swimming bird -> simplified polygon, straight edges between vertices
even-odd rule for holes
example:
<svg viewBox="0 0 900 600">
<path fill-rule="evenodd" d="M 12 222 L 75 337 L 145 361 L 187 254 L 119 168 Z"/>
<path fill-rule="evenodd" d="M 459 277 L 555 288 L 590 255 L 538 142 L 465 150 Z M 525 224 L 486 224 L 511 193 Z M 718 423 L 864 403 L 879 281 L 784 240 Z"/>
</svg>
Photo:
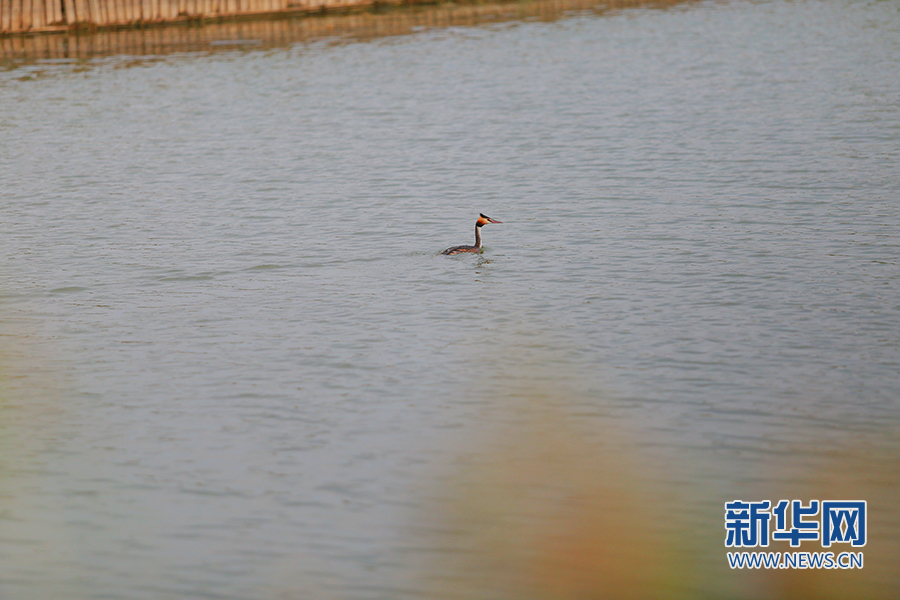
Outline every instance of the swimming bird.
<svg viewBox="0 0 900 600">
<path fill-rule="evenodd" d="M 486 224 L 491 223 L 500 224 L 502 222 L 489 217 L 481 213 L 475 224 L 475 245 L 462 245 L 449 248 L 442 252 L 443 255 L 454 255 L 460 253 L 482 253 L 482 248 L 481 227 Z"/>
</svg>

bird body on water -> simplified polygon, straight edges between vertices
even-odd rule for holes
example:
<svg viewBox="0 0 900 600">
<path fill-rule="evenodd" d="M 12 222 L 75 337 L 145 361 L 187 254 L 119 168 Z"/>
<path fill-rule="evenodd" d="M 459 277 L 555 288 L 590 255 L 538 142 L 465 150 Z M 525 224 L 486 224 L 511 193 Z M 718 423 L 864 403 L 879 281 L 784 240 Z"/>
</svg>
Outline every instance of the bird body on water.
<svg viewBox="0 0 900 600">
<path fill-rule="evenodd" d="M 491 218 L 481 213 L 475 224 L 475 245 L 462 245 L 449 248 L 442 252 L 443 255 L 454 255 L 460 253 L 482 253 L 482 244 L 481 227 L 486 224 L 491 223 L 499 224 L 503 222 Z"/>
</svg>

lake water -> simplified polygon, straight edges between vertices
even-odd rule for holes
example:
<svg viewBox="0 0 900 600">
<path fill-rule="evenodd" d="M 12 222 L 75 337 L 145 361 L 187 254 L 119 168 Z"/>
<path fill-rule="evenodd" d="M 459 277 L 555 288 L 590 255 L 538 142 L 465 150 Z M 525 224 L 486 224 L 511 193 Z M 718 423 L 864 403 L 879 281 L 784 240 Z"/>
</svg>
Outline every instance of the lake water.
<svg viewBox="0 0 900 600">
<path fill-rule="evenodd" d="M 900 8 L 887 1 L 773 0 L 568 12 L 553 18 L 438 28 L 360 41 L 335 39 L 141 57 L 113 55 L 75 62 L 31 61 L 0 73 L 0 382 L 0 597 L 7 599 L 319 599 L 669 597 L 751 598 L 897 598 L 900 522 L 894 506 L 900 487 Z M 867 499 L 869 537 L 863 571 L 783 573 L 731 571 L 725 562 L 723 502 L 738 499 Z M 504 222 L 485 226 L 483 255 L 440 256 L 446 246 L 472 243 L 474 221 L 480 211 Z"/>
</svg>

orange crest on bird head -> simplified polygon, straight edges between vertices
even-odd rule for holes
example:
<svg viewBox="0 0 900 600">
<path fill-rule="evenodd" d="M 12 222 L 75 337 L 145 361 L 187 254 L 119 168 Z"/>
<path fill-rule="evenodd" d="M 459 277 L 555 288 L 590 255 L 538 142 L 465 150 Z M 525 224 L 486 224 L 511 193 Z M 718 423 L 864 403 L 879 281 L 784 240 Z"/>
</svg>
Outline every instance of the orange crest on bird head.
<svg viewBox="0 0 900 600">
<path fill-rule="evenodd" d="M 489 223 L 493 223 L 498 224 L 502 223 L 502 222 L 487 216 L 485 214 L 481 213 L 478 220 L 476 224 L 480 226 Z"/>
</svg>

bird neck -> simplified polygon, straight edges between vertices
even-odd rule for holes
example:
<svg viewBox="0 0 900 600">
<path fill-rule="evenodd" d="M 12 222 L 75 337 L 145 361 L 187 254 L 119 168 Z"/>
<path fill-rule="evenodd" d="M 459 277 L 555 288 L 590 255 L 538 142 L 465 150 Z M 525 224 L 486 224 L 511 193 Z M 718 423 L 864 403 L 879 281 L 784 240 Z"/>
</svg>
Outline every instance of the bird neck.
<svg viewBox="0 0 900 600">
<path fill-rule="evenodd" d="M 475 229 L 475 247 L 482 248 L 481 226 L 476 224 Z"/>
</svg>

